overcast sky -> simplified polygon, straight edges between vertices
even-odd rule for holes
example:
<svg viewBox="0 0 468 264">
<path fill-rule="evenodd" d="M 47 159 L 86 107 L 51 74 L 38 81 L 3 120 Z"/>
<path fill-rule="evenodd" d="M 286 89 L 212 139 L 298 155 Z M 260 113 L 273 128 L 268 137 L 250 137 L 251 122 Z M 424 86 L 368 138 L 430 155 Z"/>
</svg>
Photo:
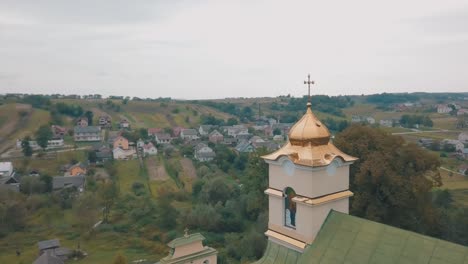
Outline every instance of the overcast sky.
<svg viewBox="0 0 468 264">
<path fill-rule="evenodd" d="M 275 96 L 289 94 L 296 96 L 308 93 L 303 81 L 309 72 L 316 83 L 311 94 L 363 94 L 387 92 L 468 92 L 468 1 L 440 0 L 401 0 L 385 1 L 367 0 L 341 1 L 211 0 L 79 0 L 0 0 L 0 94 L 6 92 L 123 95 L 145 97 L 169 97 L 186 99 Z"/>
</svg>

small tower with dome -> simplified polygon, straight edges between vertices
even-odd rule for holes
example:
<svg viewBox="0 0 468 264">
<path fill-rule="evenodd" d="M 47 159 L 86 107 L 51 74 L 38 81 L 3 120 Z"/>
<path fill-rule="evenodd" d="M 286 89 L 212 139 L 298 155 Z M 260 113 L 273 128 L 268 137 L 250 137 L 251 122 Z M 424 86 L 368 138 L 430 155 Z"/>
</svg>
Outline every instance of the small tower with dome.
<svg viewBox="0 0 468 264">
<path fill-rule="evenodd" d="M 306 106 L 306 112 L 300 120 L 290 129 L 288 142 L 282 148 L 271 154 L 262 157 L 269 165 L 269 188 L 264 192 L 268 195 L 269 203 L 269 222 L 266 234 L 271 242 L 290 248 L 302 253 L 308 244 L 312 244 L 325 219 L 331 210 L 348 213 L 349 199 L 353 194 L 349 189 L 349 167 L 357 158 L 347 155 L 334 146 L 330 139 L 331 135 L 326 126 L 318 120 L 312 111 L 312 105 L 310 99 L 310 75 L 309 80 L 305 82 L 309 87 L 309 100 Z"/>
</svg>

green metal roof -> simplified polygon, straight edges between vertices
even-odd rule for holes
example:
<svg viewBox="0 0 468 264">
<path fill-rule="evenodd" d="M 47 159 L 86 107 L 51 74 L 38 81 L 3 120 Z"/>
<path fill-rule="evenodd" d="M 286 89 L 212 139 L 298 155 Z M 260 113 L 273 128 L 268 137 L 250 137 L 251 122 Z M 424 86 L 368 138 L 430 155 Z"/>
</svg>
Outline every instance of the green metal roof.
<svg viewBox="0 0 468 264">
<path fill-rule="evenodd" d="M 358 264 L 375 263 L 393 263 L 416 264 L 420 263 L 435 264 L 468 264 L 468 247 L 460 245 L 408 231 L 331 210 L 314 242 L 305 249 L 304 253 L 294 260 L 294 250 L 286 248 L 269 241 L 264 256 L 256 263 L 261 264 L 289 263 L 308 264 L 317 264 L 354 263 Z"/>
<path fill-rule="evenodd" d="M 382 224 L 331 210 L 314 243 L 307 248 L 298 263 L 316 264 L 315 263 L 325 264 L 338 263 L 405 263 L 412 264 L 423 263 L 428 263 L 432 264 L 441 263 L 449 264 L 468 263 L 468 248 L 460 245 Z"/>
<path fill-rule="evenodd" d="M 204 236 L 199 233 L 195 233 L 187 236 L 182 236 L 184 237 L 177 238 L 168 243 L 168 246 L 172 248 L 192 243 L 196 241 L 202 241 L 205 239 Z"/>
<path fill-rule="evenodd" d="M 265 252 L 262 258 L 254 263 L 257 264 L 292 264 L 297 262 L 301 254 L 296 251 L 269 241 L 268 242 L 267 247 Z"/>
</svg>

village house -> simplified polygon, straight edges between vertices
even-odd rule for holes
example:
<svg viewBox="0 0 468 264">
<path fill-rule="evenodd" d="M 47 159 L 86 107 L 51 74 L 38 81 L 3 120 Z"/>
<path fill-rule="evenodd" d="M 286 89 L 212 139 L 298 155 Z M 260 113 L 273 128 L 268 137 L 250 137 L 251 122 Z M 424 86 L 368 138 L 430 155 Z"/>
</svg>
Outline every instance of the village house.
<svg viewBox="0 0 468 264">
<path fill-rule="evenodd" d="M 457 151 L 461 151 L 465 148 L 463 143 L 461 141 L 457 140 L 447 139 L 445 139 L 440 143 L 454 146 L 456 152 Z"/>
<path fill-rule="evenodd" d="M 460 174 L 468 176 L 468 164 L 463 164 L 459 166 L 458 171 Z"/>
<path fill-rule="evenodd" d="M 468 132 L 463 132 L 459 134 L 458 139 L 460 142 L 464 143 L 468 143 Z"/>
<path fill-rule="evenodd" d="M 457 116 L 468 115 L 468 109 L 459 109 L 457 112 Z"/>
<path fill-rule="evenodd" d="M 208 137 L 210 142 L 212 142 L 216 144 L 222 142 L 224 140 L 224 136 L 217 130 L 213 130 L 209 135 Z"/>
<path fill-rule="evenodd" d="M 76 126 L 74 129 L 74 139 L 76 142 L 95 141 L 100 141 L 101 139 L 101 127 L 97 126 L 88 126 L 84 127 L 80 126 Z"/>
<path fill-rule="evenodd" d="M 156 133 L 155 132 L 154 138 L 157 144 L 170 144 L 172 139 L 170 135 L 171 134 L 160 132 Z"/>
<path fill-rule="evenodd" d="M 51 264 L 64 263 L 63 261 L 67 260 L 73 252 L 69 248 L 61 247 L 59 239 L 53 239 L 51 240 L 47 240 L 38 242 L 38 248 L 40 257 L 32 264 L 46 264 L 44 263 Z M 47 260 L 49 262 L 43 262 Z"/>
<path fill-rule="evenodd" d="M 78 118 L 78 119 L 76 123 L 76 126 L 83 127 L 87 127 L 88 125 L 88 119 L 85 117 L 82 117 Z"/>
<path fill-rule="evenodd" d="M 160 128 L 149 128 L 147 129 L 148 133 L 148 136 L 153 137 L 157 134 L 155 133 L 159 133 L 162 132 L 162 129 Z"/>
<path fill-rule="evenodd" d="M 112 126 L 112 118 L 108 115 L 101 115 L 99 118 L 98 123 L 101 128 L 111 128 Z"/>
<path fill-rule="evenodd" d="M 227 135 L 233 137 L 237 137 L 238 134 L 248 134 L 248 129 L 243 125 L 233 125 L 235 126 L 227 127 L 226 129 Z"/>
<path fill-rule="evenodd" d="M 20 187 L 19 181 L 16 177 L 12 162 L 0 162 L 0 186 L 6 187 L 8 189 L 19 192 L 19 185 Z"/>
<path fill-rule="evenodd" d="M 173 127 L 172 131 L 173 135 L 171 135 L 175 138 L 180 137 L 180 135 L 183 129 L 184 131 L 184 128 L 182 127 L 177 126 L 179 127 Z"/>
<path fill-rule="evenodd" d="M 0 162 L 0 177 L 9 177 L 14 175 L 14 170 L 12 162 Z"/>
<path fill-rule="evenodd" d="M 194 155 L 195 159 L 196 159 L 202 162 L 209 161 L 210 161 L 214 159 L 216 155 L 214 151 L 204 143 L 199 143 L 195 148 Z"/>
<path fill-rule="evenodd" d="M 139 140 L 138 138 L 137 145 L 137 149 L 141 149 L 145 144 L 145 142 L 140 138 Z"/>
<path fill-rule="evenodd" d="M 252 136 L 253 135 L 247 132 L 246 134 L 243 130 L 242 132 L 241 132 L 237 134 L 236 135 L 235 137 L 239 140 L 247 140 L 251 138 Z"/>
<path fill-rule="evenodd" d="M 64 140 L 62 139 L 52 139 L 47 141 L 47 145 L 46 149 L 50 149 L 64 147 Z M 40 149 L 42 148 L 36 143 L 38 142 L 34 140 L 30 140 L 29 143 L 29 145 L 33 150 Z M 17 139 L 16 142 L 16 147 L 17 149 L 21 149 L 22 147 L 22 140 Z"/>
<path fill-rule="evenodd" d="M 240 141 L 236 147 L 235 148 L 236 151 L 240 153 L 247 153 L 254 152 L 255 150 L 255 148 L 253 144 L 249 141 L 243 140 L 245 141 Z"/>
<path fill-rule="evenodd" d="M 87 167 L 84 163 L 80 162 L 79 162 L 66 168 L 65 176 L 73 176 L 82 175 L 86 175 L 87 171 Z"/>
<path fill-rule="evenodd" d="M 93 150 L 95 151 L 96 155 L 96 161 L 97 163 L 101 163 L 112 159 L 113 155 L 112 153 L 112 149 L 110 148 L 105 144 L 97 144 L 93 146 Z"/>
<path fill-rule="evenodd" d="M 450 113 L 452 110 L 452 108 L 447 105 L 441 104 L 440 104 L 436 106 L 437 113 L 444 114 Z"/>
<path fill-rule="evenodd" d="M 52 125 L 51 128 L 53 137 L 52 135 L 53 140 L 54 139 L 63 139 L 66 134 L 69 131 L 65 128 L 57 125 Z"/>
<path fill-rule="evenodd" d="M 143 154 L 145 156 L 157 155 L 158 152 L 156 147 L 150 141 L 142 146 Z"/>
<path fill-rule="evenodd" d="M 383 119 L 379 121 L 380 126 L 389 127 L 393 127 L 393 120 L 387 119 Z"/>
<path fill-rule="evenodd" d="M 122 148 L 118 147 L 113 149 L 113 158 L 117 160 L 127 160 L 136 157 L 136 153 L 135 149 L 131 148 L 124 150 Z"/>
<path fill-rule="evenodd" d="M 200 126 L 198 131 L 201 136 L 204 136 L 208 135 L 213 127 L 212 125 L 202 125 Z"/>
<path fill-rule="evenodd" d="M 197 140 L 199 137 L 197 131 L 194 129 L 183 129 L 180 134 L 180 137 L 184 140 Z"/>
<path fill-rule="evenodd" d="M 373 117 L 367 116 L 363 116 L 353 115 L 351 121 L 351 123 L 362 123 L 375 124 L 375 119 Z"/>
<path fill-rule="evenodd" d="M 114 149 L 116 148 L 120 148 L 124 150 L 128 150 L 129 148 L 129 140 L 122 136 L 117 136 L 114 140 L 112 144 Z"/>
<path fill-rule="evenodd" d="M 273 131 L 276 130 L 280 130 L 281 134 L 282 135 L 286 135 L 288 134 L 290 129 L 292 125 L 291 123 L 278 123 L 271 126 L 271 134 L 268 136 L 273 136 Z"/>
<path fill-rule="evenodd" d="M 122 119 L 119 124 L 119 127 L 122 129 L 126 129 L 130 128 L 130 124 L 127 119 Z"/>
<path fill-rule="evenodd" d="M 273 140 L 276 141 L 284 141 L 284 136 L 280 135 L 275 135 L 274 137 L 273 135 Z"/>
<path fill-rule="evenodd" d="M 56 191 L 68 188 L 76 188 L 79 192 L 83 192 L 84 191 L 85 181 L 85 175 L 79 174 L 81 175 L 73 176 L 56 176 L 52 178 L 52 186 L 54 191 Z"/>
<path fill-rule="evenodd" d="M 233 147 L 237 145 L 238 139 L 236 138 L 228 137 L 224 137 L 222 144 Z"/>
<path fill-rule="evenodd" d="M 468 159 L 468 148 L 464 148 L 461 152 L 461 153 L 465 159 Z"/>
</svg>

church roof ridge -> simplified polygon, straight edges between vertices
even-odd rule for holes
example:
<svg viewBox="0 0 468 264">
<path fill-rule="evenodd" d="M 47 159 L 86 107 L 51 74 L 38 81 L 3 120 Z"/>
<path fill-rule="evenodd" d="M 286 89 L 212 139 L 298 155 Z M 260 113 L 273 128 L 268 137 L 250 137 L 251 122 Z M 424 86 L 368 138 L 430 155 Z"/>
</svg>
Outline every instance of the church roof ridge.
<svg viewBox="0 0 468 264">
<path fill-rule="evenodd" d="M 204 236 L 199 233 L 194 233 L 189 235 L 177 238 L 169 242 L 168 245 L 169 247 L 173 248 L 188 244 L 190 244 L 197 241 L 202 241 L 206 238 Z"/>
</svg>

